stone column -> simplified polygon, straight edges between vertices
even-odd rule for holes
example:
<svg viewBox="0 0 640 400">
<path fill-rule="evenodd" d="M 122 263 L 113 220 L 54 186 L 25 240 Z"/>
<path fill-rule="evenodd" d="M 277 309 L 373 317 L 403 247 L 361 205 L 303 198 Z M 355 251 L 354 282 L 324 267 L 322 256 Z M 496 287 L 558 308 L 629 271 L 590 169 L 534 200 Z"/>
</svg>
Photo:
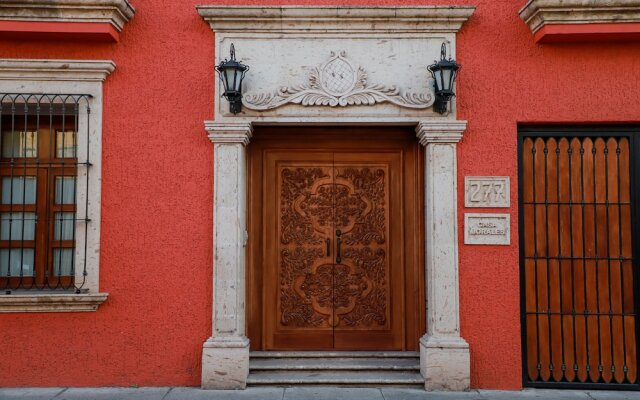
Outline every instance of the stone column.
<svg viewBox="0 0 640 400">
<path fill-rule="evenodd" d="M 212 336 L 204 343 L 202 358 L 202 389 L 245 389 L 249 370 L 249 341 L 245 334 L 245 247 L 247 239 L 246 222 L 246 159 L 245 148 L 252 135 L 251 123 L 227 123 L 205 122 L 205 127 L 214 146 L 214 172 L 213 279 Z"/>
<path fill-rule="evenodd" d="M 457 204 L 457 166 L 456 147 L 466 127 L 466 121 L 453 121 L 449 122 L 422 122 L 417 126 L 416 131 L 421 144 L 426 146 L 425 159 L 426 275 L 427 309 L 427 332 L 420 340 L 420 351 L 421 373 L 425 380 L 425 389 L 430 390 L 468 390 L 470 383 L 470 356 L 468 343 L 460 336 L 459 309 L 458 242 Z"/>
</svg>

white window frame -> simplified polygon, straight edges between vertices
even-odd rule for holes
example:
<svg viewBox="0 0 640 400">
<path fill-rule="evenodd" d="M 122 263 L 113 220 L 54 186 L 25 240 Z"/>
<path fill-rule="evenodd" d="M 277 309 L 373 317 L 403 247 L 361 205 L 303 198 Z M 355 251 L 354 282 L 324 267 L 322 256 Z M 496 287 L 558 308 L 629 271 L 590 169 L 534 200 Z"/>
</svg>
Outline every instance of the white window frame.
<svg viewBox="0 0 640 400">
<path fill-rule="evenodd" d="M 9 312 L 63 312 L 96 311 L 109 295 L 99 291 L 100 234 L 101 210 L 102 114 L 102 83 L 115 68 L 113 61 L 21 59 L 0 59 L 0 93 L 88 94 L 92 96 L 89 100 L 90 112 L 87 119 L 87 107 L 79 107 L 78 144 L 77 155 L 80 163 L 87 161 L 87 148 L 81 145 L 87 142 L 87 133 L 89 137 L 89 159 L 91 166 L 83 165 L 78 166 L 76 202 L 78 219 L 76 226 L 77 232 L 84 232 L 85 226 L 87 230 L 85 251 L 85 235 L 76 235 L 75 277 L 77 285 L 83 282 L 81 293 L 34 290 L 15 290 L 10 294 L 0 293 L 0 313 Z M 85 256 L 87 276 L 83 276 L 85 265 Z M 81 220 L 86 216 L 91 220 L 87 222 Z M 87 188 L 87 173 L 89 173 L 89 182 Z"/>
</svg>

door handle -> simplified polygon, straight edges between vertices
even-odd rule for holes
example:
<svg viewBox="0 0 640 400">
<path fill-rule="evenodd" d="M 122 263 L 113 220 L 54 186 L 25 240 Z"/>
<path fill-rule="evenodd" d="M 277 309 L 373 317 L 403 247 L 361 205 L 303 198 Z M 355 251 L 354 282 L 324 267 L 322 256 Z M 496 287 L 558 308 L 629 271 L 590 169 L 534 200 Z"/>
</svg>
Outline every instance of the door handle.
<svg viewBox="0 0 640 400">
<path fill-rule="evenodd" d="M 340 237 L 341 237 L 341 230 L 337 229 L 339 230 L 336 230 L 337 242 L 337 246 L 336 263 L 339 264 L 341 263 L 341 245 L 342 241 Z"/>
<path fill-rule="evenodd" d="M 326 240 L 326 255 L 329 256 L 331 255 L 331 241 L 328 237 Z"/>
</svg>

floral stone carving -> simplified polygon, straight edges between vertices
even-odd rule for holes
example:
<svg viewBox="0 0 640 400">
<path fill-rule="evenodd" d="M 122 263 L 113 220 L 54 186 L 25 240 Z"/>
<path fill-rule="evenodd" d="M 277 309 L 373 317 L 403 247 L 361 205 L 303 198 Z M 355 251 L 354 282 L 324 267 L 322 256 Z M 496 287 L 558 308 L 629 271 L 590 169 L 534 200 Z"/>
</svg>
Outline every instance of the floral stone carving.
<svg viewBox="0 0 640 400">
<path fill-rule="evenodd" d="M 316 106 L 345 107 L 351 105 L 374 105 L 380 103 L 389 102 L 401 107 L 416 109 L 425 109 L 433 106 L 434 98 L 432 92 L 424 93 L 402 92 L 395 86 L 387 86 L 379 84 L 370 84 L 366 73 L 362 67 L 356 68 L 346 57 L 346 53 L 343 51 L 338 54 L 331 51 L 331 57 L 323 64 L 312 69 L 307 83 L 297 86 L 283 87 L 273 93 L 248 94 L 244 96 L 243 105 L 248 109 L 259 111 L 274 109 L 289 104 L 298 104 L 304 106 Z"/>
</svg>

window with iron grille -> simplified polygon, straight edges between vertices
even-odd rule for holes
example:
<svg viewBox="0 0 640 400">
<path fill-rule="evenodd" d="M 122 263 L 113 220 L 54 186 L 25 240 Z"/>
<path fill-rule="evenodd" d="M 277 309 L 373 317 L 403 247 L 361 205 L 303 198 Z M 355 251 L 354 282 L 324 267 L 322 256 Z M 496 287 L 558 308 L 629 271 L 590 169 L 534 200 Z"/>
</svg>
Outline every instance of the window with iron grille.
<svg viewBox="0 0 640 400">
<path fill-rule="evenodd" d="M 638 211 L 640 166 L 640 129 L 615 127 L 605 128 L 527 128 L 519 130 L 519 211 L 522 333 L 523 347 L 523 373 L 525 386 L 546 387 L 640 389 L 639 365 L 640 329 L 640 272 L 638 263 L 640 215 Z"/>
<path fill-rule="evenodd" d="M 115 68 L 115 64 L 108 60 L 0 59 L 0 313 L 25 312 L 94 312 L 108 299 L 108 293 L 100 291 L 100 242 L 103 82 Z"/>
<path fill-rule="evenodd" d="M 89 198 L 91 165 L 90 157 L 90 95 L 7 94 L 0 94 L 0 286 L 5 293 L 29 290 L 82 292 L 87 276 L 86 240 L 90 218 Z"/>
</svg>

